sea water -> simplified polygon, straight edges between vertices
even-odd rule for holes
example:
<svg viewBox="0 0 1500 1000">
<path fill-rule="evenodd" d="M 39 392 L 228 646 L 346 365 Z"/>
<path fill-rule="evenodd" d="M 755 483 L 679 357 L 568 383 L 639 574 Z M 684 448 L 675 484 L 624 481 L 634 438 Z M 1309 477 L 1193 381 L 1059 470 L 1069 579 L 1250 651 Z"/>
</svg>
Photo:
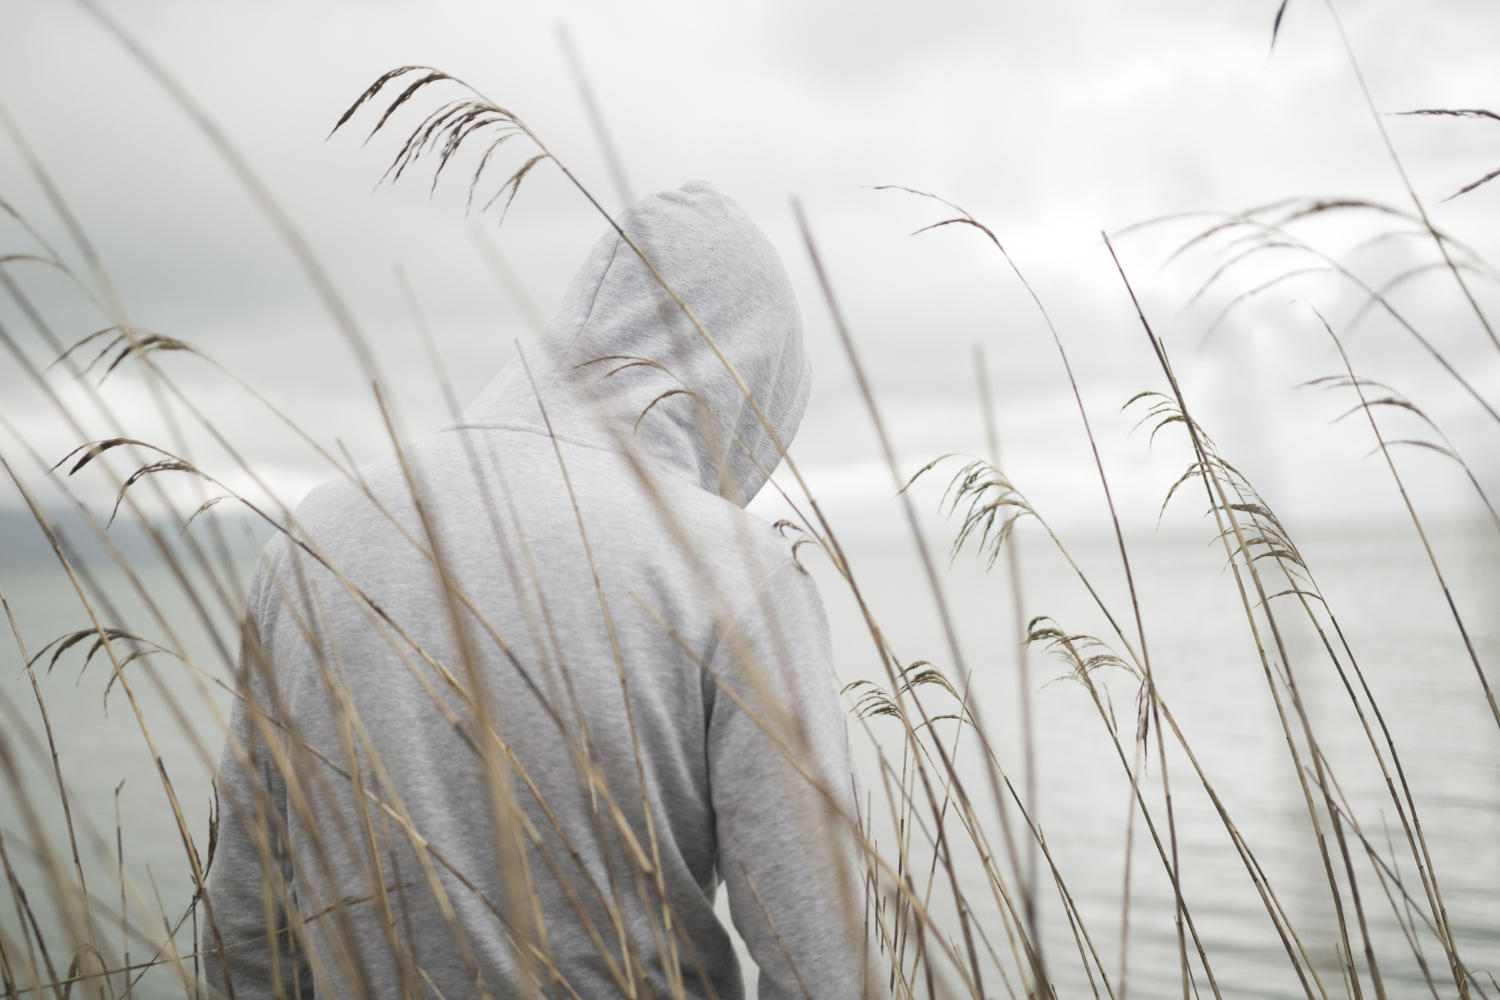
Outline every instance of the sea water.
<svg viewBox="0 0 1500 1000">
<path fill-rule="evenodd" d="M 81 583 L 101 618 L 154 641 L 176 641 L 192 652 L 193 667 L 162 654 L 133 662 L 105 700 L 110 667 L 102 652 L 83 668 L 90 640 L 35 668 L 66 783 L 100 951 L 116 964 L 126 949 L 118 918 L 120 857 L 133 887 L 126 903 L 137 923 L 175 921 L 192 895 L 184 829 L 205 858 L 212 774 L 231 697 L 221 686 L 236 653 L 233 608 L 247 568 L 227 572 L 223 592 L 195 606 L 172 571 L 157 563 L 133 568 L 95 567 Z M 1500 735 L 1431 564 L 1410 523 L 1312 531 L 1298 541 L 1317 588 L 1332 610 L 1396 744 L 1462 958 L 1473 970 L 1500 967 Z M 1314 961 L 1329 996 L 1345 995 L 1337 921 L 1309 810 L 1232 572 L 1210 536 L 1148 535 L 1126 539 L 1148 654 L 1159 692 Z M 1107 974 L 1119 990 L 1127 839 L 1131 841 L 1128 977 L 1134 997 L 1182 995 L 1172 889 L 1138 812 L 1130 824 L 1130 784 L 1096 707 L 1062 662 L 1035 646 L 1029 651 L 1034 816 Z M 972 699 L 993 751 L 1023 797 L 1026 757 L 1013 601 L 1004 557 L 992 570 L 970 552 L 949 563 L 945 538 L 928 540 L 956 644 L 950 642 L 916 547 L 907 537 L 841 538 L 866 605 L 901 664 L 927 660 Z M 1285 656 L 1330 773 L 1361 830 L 1343 829 L 1388 996 L 1428 995 L 1421 968 L 1394 914 L 1418 926 L 1417 944 L 1442 997 L 1457 994 L 1436 938 L 1421 928 L 1424 895 L 1369 741 L 1322 641 L 1291 596 L 1273 599 L 1281 636 L 1262 635 L 1275 670 Z M 1162 778 L 1169 778 L 1184 898 L 1223 996 L 1291 998 L 1304 995 L 1259 895 L 1193 768 L 1169 731 L 1165 761 L 1149 732 L 1141 791 L 1164 839 L 1168 837 Z M 13 642 L 0 646 L 0 743 L 17 776 L 0 781 L 0 825 L 12 867 L 43 927 L 62 920 L 38 856 L 43 843 L 71 874 L 72 856 L 36 699 Z M 1500 675 L 1500 533 L 1485 524 L 1446 526 L 1432 535 L 1435 554 L 1492 684 Z M 1034 530 L 1019 537 L 1023 614 L 1051 616 L 1066 632 L 1091 635 L 1121 655 L 1124 644 L 1050 539 Z M 0 558 L 0 581 L 29 654 L 93 622 L 72 581 L 55 567 L 8 565 Z M 825 592 L 840 679 L 888 683 L 863 613 L 825 558 L 806 545 L 798 553 Z M 1048 865 L 1040 859 L 1036 898 L 1048 970 L 1060 997 L 1093 996 Z M 1085 535 L 1069 549 L 1132 645 L 1139 646 L 1136 615 L 1114 538 Z M 852 743 L 873 815 L 884 809 L 874 746 L 899 755 L 899 723 L 878 717 L 852 723 Z M 1001 919 L 975 859 L 959 851 L 963 887 L 990 946 L 1009 960 Z M 937 722 L 978 811 L 996 815 L 976 742 Z M 1123 670 L 1105 665 L 1096 672 L 1131 754 L 1139 683 Z M 1319 808 L 1365 995 L 1374 995 L 1343 867 L 1325 808 Z M 137 997 L 183 995 L 170 962 L 139 983 Z M 0 927 L 17 948 L 17 916 L 8 899 Z M 142 940 L 130 940 L 131 964 L 160 959 Z M 931 684 L 918 689 L 933 712 L 943 711 L 943 692 Z M 1192 944 L 1196 995 L 1212 995 Z M 987 968 L 986 994 L 1006 996 L 1007 984 Z M 939 904 L 933 910 L 957 944 L 959 926 Z M 56 974 L 66 977 L 72 954 L 50 955 Z M 1358 685 L 1337 635 L 1330 637 L 1352 684 Z M 1382 884 L 1366 845 L 1391 866 Z M 1311 764 L 1294 711 L 1287 705 L 1306 766 Z M 1365 712 L 1383 752 L 1385 740 L 1367 703 Z M 1023 844 L 1015 860 L 1024 872 L 1031 863 Z M 190 952 L 190 923 L 176 937 Z"/>
</svg>

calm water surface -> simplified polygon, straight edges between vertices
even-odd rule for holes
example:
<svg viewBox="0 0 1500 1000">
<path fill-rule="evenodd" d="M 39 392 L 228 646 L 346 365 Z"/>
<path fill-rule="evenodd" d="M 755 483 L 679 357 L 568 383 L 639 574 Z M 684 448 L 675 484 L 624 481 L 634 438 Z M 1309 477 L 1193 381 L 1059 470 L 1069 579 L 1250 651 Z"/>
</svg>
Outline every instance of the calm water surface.
<svg viewBox="0 0 1500 1000">
<path fill-rule="evenodd" d="M 1500 737 L 1430 567 L 1409 526 L 1325 532 L 1302 539 L 1303 550 L 1391 729 L 1418 807 L 1451 922 L 1470 968 L 1500 968 Z M 1343 996 L 1330 896 L 1300 785 L 1223 555 L 1199 538 L 1152 535 L 1131 541 L 1151 660 L 1162 695 L 1318 965 L 1329 996 Z M 206 673 L 196 676 L 167 656 L 130 666 L 135 707 L 118 686 L 103 700 L 109 669 L 99 656 L 84 672 L 81 645 L 40 678 L 80 830 L 80 852 L 101 912 L 117 913 L 115 802 L 119 803 L 125 864 L 139 888 L 135 912 L 179 912 L 190 894 L 182 841 L 136 716 L 147 721 L 191 832 L 203 851 L 224 694 L 211 685 L 227 665 L 205 622 L 224 625 L 224 610 L 194 611 L 164 568 L 139 570 L 165 617 Z M 1039 818 L 1056 862 L 1112 978 L 1118 974 L 1129 785 L 1085 688 L 1061 677 L 1063 664 L 1034 649 L 1031 658 Z M 1184 755 L 1170 743 L 1166 766 L 1172 785 L 1185 896 L 1224 997 L 1295 997 L 1303 995 L 1255 889 Z M 1402 832 L 1360 724 L 1318 638 L 1287 598 L 1277 600 L 1289 659 L 1328 762 L 1367 839 L 1388 856 Z M 964 555 L 942 575 L 971 685 L 1003 764 L 1019 779 L 1022 769 L 1013 617 L 1003 575 Z M 0 728 L 36 811 L 24 809 L 12 782 L 0 783 L 0 823 L 12 861 L 45 925 L 58 920 L 33 852 L 39 837 L 68 852 L 33 696 L 12 645 L 0 650 Z M 902 661 L 929 660 L 962 684 L 911 543 L 900 539 L 852 539 L 845 545 L 868 600 Z M 1139 998 L 1181 995 L 1170 885 L 1138 821 L 1132 869 L 1130 991 Z M 1500 536 L 1484 527 L 1439 531 L 1434 541 L 1477 651 L 1494 682 L 1500 680 Z M 30 651 L 90 622 L 65 577 L 53 570 L 7 568 L 0 556 L 0 580 Z M 1052 615 L 1066 630 L 1111 639 L 1108 625 L 1045 539 L 1031 534 L 1022 540 L 1026 613 Z M 1351 848 L 1388 996 L 1429 995 L 1367 856 L 1356 842 Z M 842 679 L 880 676 L 859 611 L 820 558 L 803 549 L 809 569 L 824 584 Z M 1056 895 L 1041 896 L 1048 960 L 1060 997 L 1092 997 Z M 1073 553 L 1124 625 L 1130 606 L 1112 541 L 1096 538 L 1079 543 Z M 129 628 L 155 640 L 166 634 L 119 570 L 98 570 L 97 581 Z M 867 785 L 879 790 L 870 741 L 897 747 L 889 719 L 876 719 L 853 735 Z M 1122 672 L 1103 671 L 1116 710 L 1125 728 L 1132 726 L 1135 685 Z M 1419 940 L 1443 997 L 1455 992 L 1433 938 Z M 1159 821 L 1161 765 L 1153 741 L 1144 792 Z M 1004 934 L 975 877 L 977 913 L 998 949 Z M 157 971 L 140 986 L 139 996 L 181 995 L 168 974 Z M 967 743 L 958 757 L 971 788 L 984 788 Z M 1398 851 L 1400 876 L 1420 895 L 1408 855 Z M 119 925 L 104 917 L 109 952 L 120 954 Z M 14 942 L 15 914 L 5 910 L 0 925 Z M 1200 995 L 1212 995 L 1194 963 Z M 148 956 L 132 941 L 132 962 Z"/>
<path fill-rule="evenodd" d="M 1409 524 L 1380 531 L 1327 531 L 1301 541 L 1302 550 L 1360 665 L 1401 754 L 1462 956 L 1471 969 L 1500 968 L 1500 735 L 1427 558 Z M 1315 960 L 1329 996 L 1343 996 L 1330 891 L 1300 785 L 1224 553 L 1201 538 L 1144 536 L 1129 544 L 1158 689 Z M 1118 967 L 1129 784 L 1099 715 L 1082 684 L 1062 679 L 1062 662 L 1032 650 L 1037 812 L 1051 851 L 1112 977 Z M 1224 996 L 1303 997 L 1280 940 L 1199 779 L 1168 733 L 1167 771 L 1173 791 L 1184 895 Z M 1389 859 L 1388 843 L 1402 844 L 1401 826 L 1358 718 L 1319 638 L 1291 597 L 1274 602 L 1299 690 L 1337 785 L 1370 842 Z M 1022 774 L 1012 612 L 1002 562 L 991 575 L 966 554 L 944 572 L 943 583 L 985 721 L 1014 781 Z M 896 540 L 856 545 L 850 556 L 870 602 L 902 661 L 928 659 L 948 669 L 952 662 L 912 545 Z M 1132 872 L 1130 995 L 1182 996 L 1171 889 L 1159 857 L 1137 821 Z M 1438 557 L 1492 685 L 1500 675 L 1500 550 L 1493 527 L 1435 533 Z M 1115 639 L 1074 575 L 1044 537 L 1023 539 L 1023 591 L 1027 615 L 1051 615 L 1068 631 Z M 1431 995 L 1364 849 L 1355 841 L 1351 850 L 1381 974 L 1390 997 Z M 1055 893 L 1042 897 L 1050 970 L 1061 996 L 1093 996 Z M 1113 540 L 1098 537 L 1073 548 L 1074 557 L 1132 636 L 1129 598 Z M 830 611 L 844 670 L 874 677 L 871 641 L 852 600 L 831 596 Z M 1121 672 L 1103 669 L 1094 676 L 1106 682 L 1123 728 L 1131 729 L 1136 685 Z M 1433 937 L 1419 940 L 1442 996 L 1457 993 Z M 1166 837 L 1154 737 L 1145 795 Z M 1397 873 L 1423 898 L 1408 853 L 1397 851 Z M 890 747 L 888 720 L 871 720 L 874 737 Z M 970 769 L 967 787 L 984 789 L 980 770 Z M 1198 972 L 1199 994 L 1213 995 Z"/>
</svg>

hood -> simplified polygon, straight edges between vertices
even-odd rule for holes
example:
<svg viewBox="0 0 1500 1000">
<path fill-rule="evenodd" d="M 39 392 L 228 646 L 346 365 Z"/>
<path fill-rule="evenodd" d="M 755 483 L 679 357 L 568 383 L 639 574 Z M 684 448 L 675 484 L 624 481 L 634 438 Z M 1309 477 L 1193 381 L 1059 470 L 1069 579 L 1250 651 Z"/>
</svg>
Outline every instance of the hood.
<svg viewBox="0 0 1500 1000">
<path fill-rule="evenodd" d="M 608 449 L 635 448 L 711 492 L 743 507 L 760 490 L 780 459 L 779 451 L 723 363 L 628 244 L 612 228 L 599 240 L 572 281 L 541 342 L 524 348 L 537 387 L 534 391 L 519 358 L 509 363 L 464 413 L 462 424 L 544 431 L 538 397 L 554 432 L 561 439 Z M 766 237 L 737 204 L 706 183 L 697 181 L 644 199 L 616 220 L 698 317 L 753 394 L 783 444 L 789 445 L 802 418 L 810 388 L 810 372 L 804 352 L 800 315 L 784 266 Z"/>
</svg>

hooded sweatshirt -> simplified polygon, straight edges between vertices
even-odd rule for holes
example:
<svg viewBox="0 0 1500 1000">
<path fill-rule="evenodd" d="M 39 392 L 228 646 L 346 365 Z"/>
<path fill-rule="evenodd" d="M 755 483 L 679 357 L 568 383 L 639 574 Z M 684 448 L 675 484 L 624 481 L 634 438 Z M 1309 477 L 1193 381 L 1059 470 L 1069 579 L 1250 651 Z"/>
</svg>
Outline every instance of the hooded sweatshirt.
<svg viewBox="0 0 1500 1000">
<path fill-rule="evenodd" d="M 810 386 L 798 311 L 784 268 L 767 239 L 736 204 L 703 182 L 648 197 L 617 222 L 710 332 L 710 345 L 618 231 L 606 231 L 573 281 L 543 340 L 505 367 L 458 421 L 343 480 L 319 487 L 297 508 L 290 530 L 267 547 L 252 582 L 237 704 L 221 767 L 219 836 L 209 880 L 208 979 L 238 999 L 279 996 L 470 998 L 742 998 L 745 989 L 730 935 L 713 912 L 719 886 L 759 972 L 759 997 L 831 1000 L 871 995 L 845 733 L 821 600 L 784 537 L 742 508 L 765 484 L 801 419 Z M 763 424 L 730 367 L 761 405 Z"/>
</svg>

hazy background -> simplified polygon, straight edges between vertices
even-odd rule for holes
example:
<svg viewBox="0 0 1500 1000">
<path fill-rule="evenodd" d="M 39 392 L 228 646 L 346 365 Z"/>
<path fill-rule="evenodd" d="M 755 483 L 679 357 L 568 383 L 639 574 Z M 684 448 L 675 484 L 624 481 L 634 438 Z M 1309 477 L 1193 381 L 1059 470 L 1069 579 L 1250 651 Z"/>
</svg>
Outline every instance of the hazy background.
<svg viewBox="0 0 1500 1000">
<path fill-rule="evenodd" d="M 554 31 L 570 26 L 637 195 L 705 177 L 741 202 L 781 249 L 802 300 L 817 386 L 796 449 L 827 505 L 852 528 L 878 530 L 894 524 L 889 483 L 794 229 L 788 196 L 803 198 L 908 471 L 940 452 L 982 448 L 971 345 L 987 350 L 1011 475 L 1053 517 L 1100 523 L 1101 498 L 1062 369 L 1039 316 L 994 251 L 969 229 L 907 236 L 942 215 L 935 204 L 866 186 L 899 183 L 943 194 L 993 226 L 1052 312 L 1069 349 L 1128 520 L 1145 528 L 1187 455 L 1179 436 L 1160 437 L 1153 453 L 1118 407 L 1136 391 L 1164 387 L 1098 233 L 1173 212 L 1240 209 L 1292 196 L 1358 196 L 1409 207 L 1322 3 L 1292 0 L 1272 54 L 1273 0 L 1025 3 L 432 3 L 130 0 L 105 4 L 217 120 L 296 221 L 339 283 L 396 388 L 408 435 L 445 423 L 446 412 L 391 272 L 397 260 L 408 269 L 462 401 L 474 396 L 528 328 L 476 252 L 462 206 L 466 177 L 457 172 L 428 197 L 429 171 L 374 193 L 397 134 L 359 144 L 371 123 L 324 141 L 339 113 L 383 70 L 423 62 L 462 77 L 525 119 L 612 211 L 620 207 Z M 249 380 L 329 446 L 338 437 L 363 461 L 384 451 L 383 432 L 348 349 L 283 245 L 200 133 L 77 4 L 0 0 L 0 96 L 98 246 L 136 325 L 187 340 Z M 1336 371 L 1336 358 L 1305 302 L 1341 323 L 1360 303 L 1349 289 L 1319 281 L 1279 285 L 1202 340 L 1219 307 L 1272 271 L 1234 272 L 1195 309 L 1182 307 L 1218 261 L 1200 253 L 1159 271 L 1170 250 L 1192 232 L 1190 221 L 1124 239 L 1119 247 L 1149 314 L 1170 345 L 1200 419 L 1282 513 L 1301 523 L 1400 516 L 1399 502 L 1360 422 L 1329 423 L 1351 400 L 1295 385 Z M 1350 0 L 1339 7 L 1380 109 L 1493 106 L 1500 83 L 1500 7 L 1480 0 Z M 1442 205 L 1437 200 L 1500 164 L 1500 125 L 1490 121 L 1387 117 L 1387 126 L 1436 222 L 1486 252 L 1496 249 L 1496 184 Z M 603 224 L 552 166 L 533 172 L 503 226 L 481 219 L 547 315 Z M 1372 316 L 1349 339 L 1360 372 L 1392 382 L 1434 416 L 1492 485 L 1498 428 L 1395 326 Z M 160 358 L 289 502 L 331 473 L 197 358 Z M 1500 397 L 1500 359 L 1442 272 L 1403 285 L 1396 300 L 1484 393 Z M 0 364 L 0 410 L 52 461 L 75 445 L 8 356 Z M 1476 503 L 1450 462 L 1415 450 L 1404 456 L 1428 514 L 1471 515 Z M 8 264 L 67 339 L 104 325 L 62 282 L 31 263 Z M 79 261 L 10 142 L 0 140 L 0 195 Z M 1390 241 L 1351 259 L 1376 279 L 1431 255 L 1426 244 Z M 127 364 L 106 383 L 108 397 L 158 431 L 143 385 Z M 1348 218 L 1305 230 L 1318 246 L 1342 252 L 1373 230 Z M 9 301 L 0 301 L 0 318 L 41 364 L 51 359 Z M 35 249 L 21 229 L 0 215 L 0 254 Z M 209 448 L 196 456 L 238 487 L 249 483 Z M 516 145 L 492 184 L 529 153 Z"/>
</svg>

